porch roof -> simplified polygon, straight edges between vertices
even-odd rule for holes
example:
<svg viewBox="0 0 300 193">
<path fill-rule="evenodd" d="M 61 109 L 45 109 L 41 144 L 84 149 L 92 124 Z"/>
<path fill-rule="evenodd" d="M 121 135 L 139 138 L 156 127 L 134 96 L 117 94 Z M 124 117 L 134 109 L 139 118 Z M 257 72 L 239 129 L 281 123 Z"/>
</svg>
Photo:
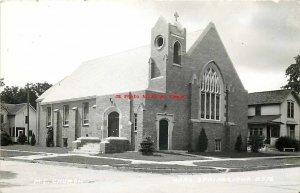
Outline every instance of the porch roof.
<svg viewBox="0 0 300 193">
<path fill-rule="evenodd" d="M 299 125 L 294 121 L 296 120 L 288 120 L 286 123 L 286 125 Z"/>
<path fill-rule="evenodd" d="M 248 124 L 283 124 L 282 122 L 278 121 L 275 120 L 279 118 L 280 118 L 281 115 L 262 115 L 260 116 L 255 116 L 248 118 Z"/>
</svg>

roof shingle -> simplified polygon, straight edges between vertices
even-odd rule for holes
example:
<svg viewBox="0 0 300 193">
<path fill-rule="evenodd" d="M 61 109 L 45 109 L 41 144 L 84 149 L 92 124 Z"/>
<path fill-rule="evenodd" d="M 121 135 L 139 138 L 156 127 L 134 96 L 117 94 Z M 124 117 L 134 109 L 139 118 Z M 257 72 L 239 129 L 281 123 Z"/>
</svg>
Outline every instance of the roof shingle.
<svg viewBox="0 0 300 193">
<path fill-rule="evenodd" d="M 275 90 L 273 91 L 257 92 L 248 94 L 248 105 L 252 105 L 267 104 L 278 104 L 282 103 L 285 99 L 292 91 L 293 90 Z"/>
</svg>

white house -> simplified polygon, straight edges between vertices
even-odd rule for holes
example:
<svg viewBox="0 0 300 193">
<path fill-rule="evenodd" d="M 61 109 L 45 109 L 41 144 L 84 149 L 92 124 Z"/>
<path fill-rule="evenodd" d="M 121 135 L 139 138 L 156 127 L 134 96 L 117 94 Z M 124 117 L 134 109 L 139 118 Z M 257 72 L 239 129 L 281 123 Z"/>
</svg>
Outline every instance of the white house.
<svg viewBox="0 0 300 193">
<path fill-rule="evenodd" d="M 275 142 L 279 137 L 284 136 L 289 136 L 298 140 L 300 138 L 299 134 L 300 112 L 300 101 L 299 97 L 296 93 L 291 90 L 275 90 L 273 91 L 267 91 L 263 92 L 249 93 L 248 108 L 248 136 L 255 135 L 260 135 L 265 136 L 265 143 L 274 146 Z"/>
<path fill-rule="evenodd" d="M 6 132 L 10 135 L 13 142 L 16 142 L 18 137 L 22 131 L 23 132 L 24 132 L 27 137 L 28 135 L 28 126 L 26 121 L 27 113 L 27 105 L 26 103 L 16 104 L 3 104 L 2 102 L 1 106 L 2 106 L 0 113 L 0 121 L 2 126 Z M 30 126 L 29 132 L 29 136 L 31 136 L 33 132 L 34 133 L 36 134 L 36 111 L 30 104 L 29 113 L 29 128 Z"/>
</svg>

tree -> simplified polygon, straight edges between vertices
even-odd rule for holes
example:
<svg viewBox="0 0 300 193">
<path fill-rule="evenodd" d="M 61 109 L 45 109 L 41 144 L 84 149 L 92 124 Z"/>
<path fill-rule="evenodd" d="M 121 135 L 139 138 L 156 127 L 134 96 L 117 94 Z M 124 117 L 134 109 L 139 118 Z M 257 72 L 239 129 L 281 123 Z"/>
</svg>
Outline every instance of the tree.
<svg viewBox="0 0 300 193">
<path fill-rule="evenodd" d="M 204 129 L 203 127 L 200 133 L 198 142 L 197 147 L 197 151 L 201 152 L 205 152 L 207 148 L 208 144 L 208 140 Z"/>
<path fill-rule="evenodd" d="M 36 143 L 35 134 L 33 132 L 30 142 L 30 143 L 33 147 Z"/>
<path fill-rule="evenodd" d="M 19 136 L 17 140 L 17 142 L 21 144 L 22 145 L 24 145 L 27 139 L 26 135 L 25 135 L 23 131 Z"/>
<path fill-rule="evenodd" d="M 240 152 L 244 151 L 243 150 L 243 146 L 241 134 L 237 137 L 237 139 L 235 145 L 235 151 Z"/>
<path fill-rule="evenodd" d="M 260 150 L 264 145 L 264 137 L 262 136 L 257 135 L 253 135 L 249 137 L 248 145 L 251 147 L 251 151 L 254 152 L 259 152 L 259 148 Z"/>
<path fill-rule="evenodd" d="M 295 57 L 296 62 L 295 64 L 291 64 L 286 70 L 285 74 L 288 78 L 288 83 L 284 86 L 281 88 L 287 89 L 291 89 L 295 91 L 295 92 L 299 94 L 300 92 L 300 55 L 299 55 Z"/>
<path fill-rule="evenodd" d="M 13 104 L 26 103 L 27 101 L 27 86 L 22 87 L 14 86 L 8 87 L 10 86 L 6 86 L 2 92 L 1 95 L 1 100 L 6 103 Z M 42 94 L 49 88 L 52 86 L 52 85 L 46 82 L 42 83 L 29 84 L 29 94 L 30 102 L 31 106 L 36 107 L 36 99 Z"/>
<path fill-rule="evenodd" d="M 154 144 L 150 137 L 146 137 L 140 144 L 140 148 L 139 150 L 142 154 L 143 155 L 153 155 L 154 149 Z"/>
</svg>

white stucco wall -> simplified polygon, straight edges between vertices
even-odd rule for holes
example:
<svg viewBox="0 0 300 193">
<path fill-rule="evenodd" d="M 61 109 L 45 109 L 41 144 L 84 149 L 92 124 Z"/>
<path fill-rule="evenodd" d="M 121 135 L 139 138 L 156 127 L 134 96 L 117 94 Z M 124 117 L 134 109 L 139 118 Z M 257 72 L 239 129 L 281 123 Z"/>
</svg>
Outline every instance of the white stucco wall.
<svg viewBox="0 0 300 193">
<path fill-rule="evenodd" d="M 15 127 L 24 127 L 25 129 L 25 133 L 27 137 L 27 124 L 25 122 L 25 116 L 27 116 L 27 107 L 25 106 L 16 113 L 15 120 Z M 29 115 L 30 123 L 29 121 L 30 130 L 32 130 L 32 132 L 36 134 L 36 111 L 31 108 L 30 107 Z"/>
<path fill-rule="evenodd" d="M 296 100 L 294 96 L 290 94 L 281 105 L 281 122 L 285 124 L 283 125 L 281 125 L 280 134 L 282 136 L 287 136 L 288 134 L 288 128 L 286 124 L 287 121 L 294 121 L 298 124 L 296 125 L 295 126 L 295 138 L 298 140 L 300 140 L 299 132 L 300 116 L 300 107 Z M 287 103 L 289 100 L 294 102 L 294 118 L 288 118 L 287 115 Z"/>
<path fill-rule="evenodd" d="M 261 115 L 277 115 L 281 114 L 280 111 L 280 105 L 278 104 L 276 105 L 272 105 L 262 106 L 261 109 Z"/>
</svg>

